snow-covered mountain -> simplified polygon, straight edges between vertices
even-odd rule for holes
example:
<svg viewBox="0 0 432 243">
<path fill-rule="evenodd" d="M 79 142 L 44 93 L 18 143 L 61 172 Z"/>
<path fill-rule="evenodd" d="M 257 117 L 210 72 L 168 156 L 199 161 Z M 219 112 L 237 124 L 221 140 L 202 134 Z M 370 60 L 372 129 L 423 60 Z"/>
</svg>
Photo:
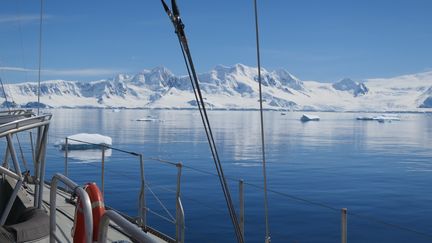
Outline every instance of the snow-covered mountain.
<svg viewBox="0 0 432 243">
<path fill-rule="evenodd" d="M 346 78 L 334 83 L 326 83 L 311 81 L 302 81 L 285 70 L 268 71 L 262 68 L 263 93 L 264 107 L 270 109 L 355 111 L 413 111 L 430 110 L 432 106 L 432 72 L 408 75 L 387 79 L 371 79 L 360 82 Z M 88 82 L 56 80 L 41 82 L 41 103 L 50 107 L 101 107 L 150 108 L 165 108 L 172 109 L 193 108 L 197 106 L 188 76 L 176 76 L 164 67 L 157 67 L 150 70 L 144 70 L 134 75 L 120 74 L 110 79 Z M 229 67 L 221 65 L 206 73 L 199 74 L 200 85 L 208 107 L 219 109 L 258 109 L 258 69 L 239 64 Z M 34 106 L 37 99 L 37 83 L 6 84 L 5 90 L 9 101 L 12 100 L 22 106 Z M 4 93 L 0 91 L 0 97 L 4 97 Z"/>
<path fill-rule="evenodd" d="M 368 92 L 368 88 L 366 87 L 364 83 L 362 83 L 356 82 L 348 78 L 345 78 L 335 83 L 331 86 L 336 90 L 345 91 L 349 91 L 353 93 L 354 97 L 356 97 L 360 95 L 364 95 Z"/>
</svg>

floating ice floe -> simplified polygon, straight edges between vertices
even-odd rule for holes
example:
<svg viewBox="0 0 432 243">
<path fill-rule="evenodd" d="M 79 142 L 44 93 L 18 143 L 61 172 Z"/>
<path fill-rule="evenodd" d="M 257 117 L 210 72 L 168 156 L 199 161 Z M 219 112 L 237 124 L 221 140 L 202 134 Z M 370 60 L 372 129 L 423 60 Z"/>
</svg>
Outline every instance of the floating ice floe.
<svg viewBox="0 0 432 243">
<path fill-rule="evenodd" d="M 253 163 L 245 162 L 237 162 L 235 163 L 234 164 L 234 165 L 244 167 L 256 167 L 261 166 L 261 163 L 255 163 L 251 162 Z"/>
<path fill-rule="evenodd" d="M 313 115 L 303 114 L 301 118 L 299 119 L 303 122 L 312 121 L 319 121 L 320 119 L 320 117 L 315 115 Z"/>
<path fill-rule="evenodd" d="M 396 121 L 400 121 L 400 118 L 396 116 L 384 115 L 380 116 L 374 117 L 376 118 L 374 119 L 381 123 L 388 122 Z"/>
<path fill-rule="evenodd" d="M 112 144 L 112 139 L 113 138 L 99 134 L 97 134 L 80 133 L 78 134 L 73 135 L 66 137 L 68 138 L 67 145 L 68 150 L 76 150 L 97 149 L 101 149 L 105 147 L 103 146 L 111 146 Z M 64 138 L 56 143 L 62 150 L 65 150 L 66 146 L 66 142 Z"/>
<path fill-rule="evenodd" d="M 381 115 L 379 116 L 360 116 L 356 118 L 357 120 L 370 121 L 377 121 L 381 123 L 386 122 L 396 121 L 400 121 L 400 118 L 398 116 L 394 115 Z"/>
<path fill-rule="evenodd" d="M 136 121 L 149 122 L 162 122 L 162 120 L 155 118 L 151 116 L 146 116 L 148 117 L 136 119 Z"/>
<path fill-rule="evenodd" d="M 356 118 L 356 120 L 360 120 L 365 121 L 375 120 L 375 116 L 360 116 Z"/>
</svg>

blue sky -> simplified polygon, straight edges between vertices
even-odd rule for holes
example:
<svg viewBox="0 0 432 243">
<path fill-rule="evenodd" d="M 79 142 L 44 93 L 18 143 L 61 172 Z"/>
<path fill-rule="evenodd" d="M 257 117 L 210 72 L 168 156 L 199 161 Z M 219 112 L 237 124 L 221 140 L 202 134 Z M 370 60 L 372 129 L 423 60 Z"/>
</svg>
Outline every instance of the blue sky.
<svg viewBox="0 0 432 243">
<path fill-rule="evenodd" d="M 431 14 L 432 0 L 365 0 L 361 1 L 347 0 L 315 0 L 293 1 L 279 0 L 267 1 L 259 0 L 262 65 L 268 69 L 284 68 L 303 80 L 312 80 L 332 82 L 348 76 L 356 80 L 377 77 L 389 77 L 432 70 L 432 18 Z M 44 0 L 45 17 L 43 28 L 42 80 L 59 79 L 87 81 L 113 77 L 116 73 L 134 73 L 157 66 L 165 66 L 177 75 L 187 74 L 173 29 L 158 0 L 100 1 L 84 1 Z M 252 0 L 243 1 L 221 0 L 216 1 L 178 0 L 198 72 L 205 72 L 219 64 L 230 65 L 241 63 L 251 66 L 256 65 L 253 7 Z M 39 1 L 7 0 L 0 3 L 0 76 L 7 83 L 37 80 L 38 55 Z"/>
</svg>

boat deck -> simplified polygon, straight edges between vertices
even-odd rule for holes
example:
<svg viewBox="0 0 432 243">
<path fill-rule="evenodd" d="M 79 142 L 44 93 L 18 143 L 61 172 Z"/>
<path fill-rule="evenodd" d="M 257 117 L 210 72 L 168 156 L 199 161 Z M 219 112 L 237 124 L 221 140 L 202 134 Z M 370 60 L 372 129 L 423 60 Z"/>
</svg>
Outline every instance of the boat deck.
<svg viewBox="0 0 432 243">
<path fill-rule="evenodd" d="M 56 218 L 56 224 L 57 226 L 56 231 L 60 241 L 66 243 L 73 242 L 71 232 L 73 224 L 73 220 L 75 212 L 75 205 L 66 201 L 71 197 L 69 193 L 58 189 L 57 193 Z M 115 225 L 111 223 L 108 231 L 107 242 L 132 242 L 132 240 Z M 50 186 L 46 184 L 43 193 L 43 208 L 49 212 Z M 154 235 L 148 233 L 154 240 L 156 242 L 167 242 Z M 49 243 L 49 237 L 36 241 L 38 243 Z M 28 199 L 33 203 L 31 195 Z"/>
</svg>

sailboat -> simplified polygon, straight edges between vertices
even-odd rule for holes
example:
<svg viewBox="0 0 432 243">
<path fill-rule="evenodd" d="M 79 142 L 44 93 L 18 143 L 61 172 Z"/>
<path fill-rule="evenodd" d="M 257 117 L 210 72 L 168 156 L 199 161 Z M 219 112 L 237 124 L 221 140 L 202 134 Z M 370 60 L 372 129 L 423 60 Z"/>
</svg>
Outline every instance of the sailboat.
<svg viewBox="0 0 432 243">
<path fill-rule="evenodd" d="M 141 172 L 141 185 L 139 199 L 139 219 L 133 219 L 122 214 L 117 210 L 104 205 L 103 194 L 95 184 L 90 182 L 84 185 L 79 185 L 67 176 L 67 163 L 63 174 L 57 172 L 50 178 L 45 178 L 45 167 L 50 164 L 46 160 L 46 151 L 50 124 L 52 114 L 35 114 L 26 110 L 20 111 L 4 113 L 4 123 L 0 125 L 0 139 L 5 139 L 7 144 L 4 159 L 0 167 L 0 242 L 8 243 L 19 242 L 120 242 L 184 242 L 185 235 L 184 212 L 179 190 L 180 182 L 180 172 L 178 177 L 176 199 L 175 237 L 171 237 L 146 224 L 146 210 L 144 196 L 144 178 Z M 233 206 L 230 194 L 217 152 L 197 78 L 187 44 L 186 38 L 175 0 L 172 0 L 172 12 L 162 0 L 165 10 L 172 21 L 182 44 L 184 54 L 190 59 L 187 63 L 192 83 L 194 88 L 200 113 L 205 121 L 204 126 L 209 137 L 210 146 L 226 200 L 228 209 L 236 234 L 238 242 L 243 242 L 244 233 Z M 32 135 L 29 136 L 31 147 L 32 161 L 32 169 L 23 156 L 19 158 L 13 138 L 23 137 L 27 133 L 36 135 L 35 139 Z M 68 145 L 65 149 L 65 164 L 67 161 Z M 143 167 L 142 155 L 136 154 L 141 158 L 141 171 Z M 24 150 L 19 144 L 19 149 L 22 155 Z M 40 104 L 40 92 L 38 92 L 38 104 Z M 59 183 L 64 184 L 63 188 L 59 187 Z M 102 143 L 102 147 L 111 147 Z M 72 234 L 68 233 L 72 227 Z M 181 164 L 176 166 L 181 169 Z"/>
<path fill-rule="evenodd" d="M 140 159 L 139 198 L 139 217 L 132 218 L 105 204 L 103 200 L 103 178 L 100 190 L 96 188 L 94 183 L 78 184 L 69 177 L 67 172 L 68 146 L 65 146 L 65 171 L 61 173 L 56 173 L 50 178 L 45 177 L 45 168 L 50 165 L 46 153 L 48 133 L 52 118 L 52 114 L 37 114 L 25 111 L 16 113 L 6 112 L 4 123 L 0 123 L 0 139 L 6 140 L 6 147 L 0 167 L 0 242 L 113 242 L 185 242 L 185 214 L 180 192 L 181 163 L 173 164 L 178 170 L 175 203 L 176 213 L 173 221 L 175 225 L 175 236 L 171 236 L 155 228 L 149 226 L 146 221 L 145 189 L 142 154 L 127 151 L 123 151 Z M 223 193 L 226 200 L 227 207 L 238 242 L 244 242 L 244 219 L 241 209 L 238 214 L 233 208 L 228 185 L 223 174 L 223 169 L 220 163 L 205 108 L 205 103 L 199 89 L 199 84 L 195 71 L 178 9 L 174 0 L 171 9 L 162 0 L 164 8 L 173 24 L 180 41 L 196 99 L 199 110 L 206 132 Z M 31 160 L 26 160 L 19 156 L 25 148 L 21 147 L 18 138 L 29 137 Z M 347 209 L 342 209 L 342 242 L 347 242 L 346 223 Z M 313 205 L 329 208 L 329 206 L 297 197 L 289 198 Z M 266 194 L 264 136 L 262 136 L 264 190 Z M 266 229 L 265 242 L 270 242 L 270 237 L 267 216 L 265 220 Z M 398 225 L 392 225 L 382 221 L 377 221 L 381 224 L 401 229 Z M 262 97 L 260 97 L 260 107 L 262 122 Z M 102 149 L 102 166 L 106 149 Z M 265 211 L 267 211 L 267 199 L 265 194 Z M 112 149 L 109 145 L 103 144 L 101 146 Z M 263 122 L 260 127 L 263 134 Z M 258 75 L 261 69 L 258 64 Z M 73 228 L 73 234 L 69 233 Z M 59 184 L 65 185 L 60 188 Z"/>
</svg>

